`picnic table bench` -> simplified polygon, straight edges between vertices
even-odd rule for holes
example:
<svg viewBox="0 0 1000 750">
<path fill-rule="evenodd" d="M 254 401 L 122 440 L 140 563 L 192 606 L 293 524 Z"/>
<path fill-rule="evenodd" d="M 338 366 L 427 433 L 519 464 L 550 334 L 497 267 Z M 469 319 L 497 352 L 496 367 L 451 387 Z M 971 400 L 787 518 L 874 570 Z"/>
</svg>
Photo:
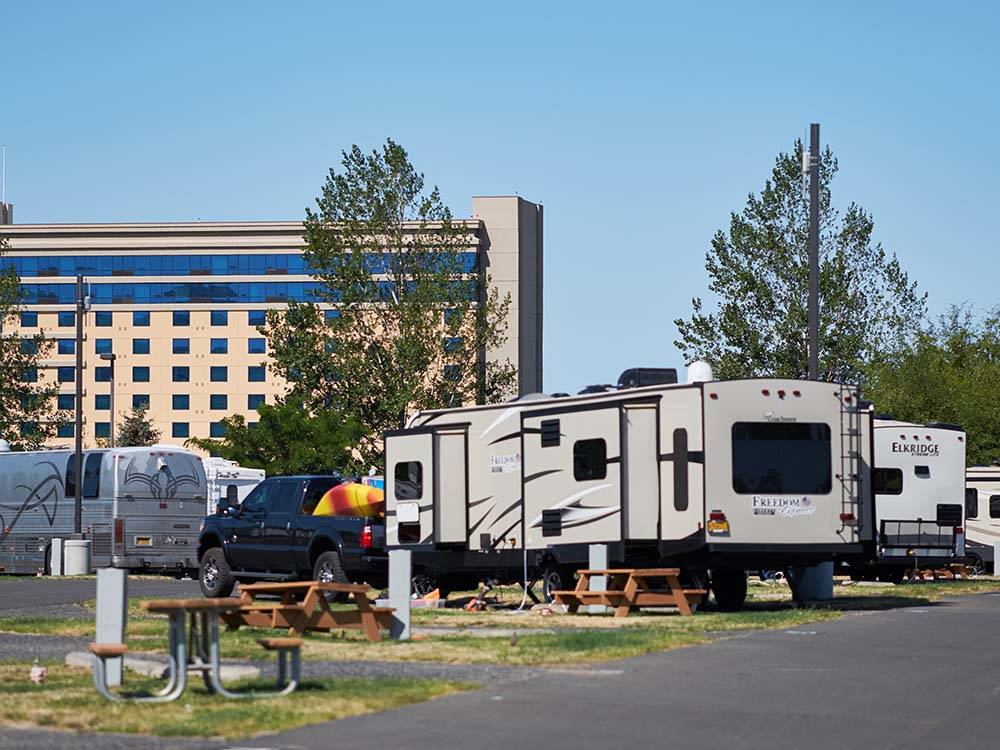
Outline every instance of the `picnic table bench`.
<svg viewBox="0 0 1000 750">
<path fill-rule="evenodd" d="M 637 608 L 655 606 L 676 606 L 681 615 L 692 615 L 691 604 L 697 603 L 707 592 L 702 589 L 684 589 L 679 580 L 680 568 L 623 568 L 619 569 L 587 569 L 578 571 L 579 578 L 575 589 L 571 591 L 554 591 L 553 595 L 556 602 L 568 606 L 569 612 L 575 614 L 581 605 L 588 604 L 604 605 L 615 608 L 615 617 L 625 617 L 633 607 Z M 606 576 L 606 591 L 590 591 L 591 579 L 597 576 Z M 654 587 L 653 579 L 665 580 L 666 588 Z"/>
<path fill-rule="evenodd" d="M 381 629 L 388 629 L 394 609 L 389 607 L 372 607 L 367 595 L 371 588 L 367 585 L 312 581 L 296 582 L 257 583 L 240 585 L 240 607 L 220 614 L 221 618 L 231 630 L 243 627 L 286 629 L 289 635 L 299 636 L 306 632 L 328 632 L 334 629 L 360 628 L 371 642 L 379 641 Z M 331 609 L 328 594 L 348 594 L 355 607 L 351 609 Z M 278 599 L 262 599 L 270 596 Z"/>
</svg>

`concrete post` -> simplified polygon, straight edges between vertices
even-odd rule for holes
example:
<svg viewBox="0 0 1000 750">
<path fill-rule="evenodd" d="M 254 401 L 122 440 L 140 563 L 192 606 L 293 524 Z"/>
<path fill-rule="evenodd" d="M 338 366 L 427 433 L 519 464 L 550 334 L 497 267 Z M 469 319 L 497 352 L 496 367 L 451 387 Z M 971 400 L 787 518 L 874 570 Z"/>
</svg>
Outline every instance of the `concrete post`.
<svg viewBox="0 0 1000 750">
<path fill-rule="evenodd" d="M 588 567 L 591 569 L 599 569 L 603 570 L 608 569 L 608 546 L 604 544 L 591 544 L 588 551 L 589 555 Z M 606 591 L 607 581 L 605 576 L 595 576 L 590 578 L 590 591 Z M 607 608 L 603 605 L 588 605 L 590 613 L 604 613 Z"/>
<path fill-rule="evenodd" d="M 119 644 L 124 642 L 127 614 L 127 571 L 119 568 L 102 568 L 97 570 L 96 631 L 96 642 L 106 644 Z M 109 686 L 120 686 L 122 679 L 122 657 L 107 660 L 107 681 Z"/>
<path fill-rule="evenodd" d="M 53 538 L 50 543 L 49 558 L 49 572 L 51 576 L 61 576 L 63 573 L 63 539 Z"/>
<path fill-rule="evenodd" d="M 1000 542 L 994 542 L 994 554 L 993 558 L 994 572 L 993 574 L 996 575 L 1000 574 L 1000 566 L 997 564 L 1000 563 Z"/>
<path fill-rule="evenodd" d="M 826 562 L 813 566 L 799 568 L 799 580 L 798 587 L 800 598 L 804 601 L 828 601 L 833 599 L 833 562 Z"/>
<path fill-rule="evenodd" d="M 403 549 L 393 549 L 388 552 L 389 560 L 389 605 L 395 609 L 390 629 L 390 637 L 397 640 L 410 640 L 410 611 L 412 576 L 412 551 Z"/>
</svg>

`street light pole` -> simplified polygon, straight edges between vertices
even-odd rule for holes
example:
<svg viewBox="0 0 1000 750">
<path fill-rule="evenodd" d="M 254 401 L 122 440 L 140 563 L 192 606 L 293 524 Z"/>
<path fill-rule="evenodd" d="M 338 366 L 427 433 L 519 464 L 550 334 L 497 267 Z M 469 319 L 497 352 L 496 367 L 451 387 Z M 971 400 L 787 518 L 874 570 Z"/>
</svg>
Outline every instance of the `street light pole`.
<svg viewBox="0 0 1000 750">
<path fill-rule="evenodd" d="M 100 359 L 110 363 L 110 369 L 111 383 L 109 403 L 110 411 L 110 424 L 109 445 L 110 449 L 115 447 L 115 362 L 117 358 L 113 352 L 100 354 Z"/>
<path fill-rule="evenodd" d="M 75 348 L 76 358 L 75 381 L 75 432 L 74 483 L 74 533 L 78 535 L 82 533 L 82 503 L 83 439 L 82 432 L 83 372 L 84 368 L 83 353 L 83 327 L 85 306 L 83 277 L 78 275 L 76 281 L 76 335 Z"/>
</svg>

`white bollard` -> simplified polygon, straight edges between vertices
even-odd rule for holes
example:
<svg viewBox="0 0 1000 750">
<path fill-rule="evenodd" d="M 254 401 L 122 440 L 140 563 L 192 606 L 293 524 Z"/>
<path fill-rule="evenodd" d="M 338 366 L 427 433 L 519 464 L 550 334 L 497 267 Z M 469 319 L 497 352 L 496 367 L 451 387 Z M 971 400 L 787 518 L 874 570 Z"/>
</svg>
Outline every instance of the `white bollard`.
<svg viewBox="0 0 1000 750">
<path fill-rule="evenodd" d="M 1000 575 L 1000 567 L 997 566 L 998 561 L 1000 561 L 1000 542 L 994 542 L 993 567 L 993 575 Z"/>
<path fill-rule="evenodd" d="M 591 569 L 597 569 L 604 570 L 608 569 L 608 546 L 603 544 L 590 544 L 588 551 L 588 567 Z M 607 580 L 605 576 L 592 576 L 590 580 L 589 590 L 594 591 L 607 591 Z M 593 604 L 588 606 L 588 612 L 598 614 L 606 612 L 605 605 Z"/>
<path fill-rule="evenodd" d="M 63 573 L 63 540 L 58 538 L 53 538 L 50 543 L 48 567 L 50 576 L 61 576 Z"/>
<path fill-rule="evenodd" d="M 63 548 L 64 552 L 64 575 L 68 576 L 81 575 L 89 575 L 91 571 L 91 541 L 86 539 L 69 539 L 64 542 Z"/>
<path fill-rule="evenodd" d="M 833 599 L 833 562 L 826 562 L 813 566 L 799 568 L 798 592 L 802 601 L 828 601 Z"/>
<path fill-rule="evenodd" d="M 119 568 L 102 568 L 97 571 L 96 625 L 96 642 L 100 644 L 122 644 L 124 640 L 127 617 L 127 571 Z M 108 686 L 119 686 L 122 681 L 122 657 L 106 659 L 107 680 Z"/>
<path fill-rule="evenodd" d="M 412 569 L 412 551 L 404 549 L 391 549 L 388 554 L 389 558 L 389 605 L 394 608 L 390 631 L 390 637 L 397 640 L 410 640 Z"/>
</svg>

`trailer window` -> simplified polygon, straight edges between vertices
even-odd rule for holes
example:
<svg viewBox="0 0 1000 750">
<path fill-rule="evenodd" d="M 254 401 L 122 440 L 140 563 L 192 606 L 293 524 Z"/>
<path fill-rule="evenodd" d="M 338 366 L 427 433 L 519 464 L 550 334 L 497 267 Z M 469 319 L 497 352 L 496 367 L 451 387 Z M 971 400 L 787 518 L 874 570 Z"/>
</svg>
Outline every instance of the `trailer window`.
<svg viewBox="0 0 1000 750">
<path fill-rule="evenodd" d="M 978 518 L 978 490 L 971 488 L 967 488 L 965 492 L 965 498 L 966 518 Z"/>
<path fill-rule="evenodd" d="M 990 504 L 989 510 L 990 512 L 990 518 L 1000 518 L 1000 495 L 992 495 L 989 502 Z"/>
<path fill-rule="evenodd" d="M 603 479 L 607 476 L 607 460 L 606 443 L 604 439 L 599 438 L 578 441 L 574 442 L 573 455 L 574 478 L 578 481 L 583 481 Z"/>
<path fill-rule="evenodd" d="M 895 468 L 875 468 L 872 475 L 873 486 L 876 494 L 889 494 L 896 495 L 901 494 L 903 486 L 903 473 L 901 469 Z"/>
<path fill-rule="evenodd" d="M 930 478 L 930 470 L 929 466 L 923 465 L 919 465 L 915 467 L 915 476 L 922 478 Z"/>
<path fill-rule="evenodd" d="M 422 484 L 423 478 L 422 463 L 417 461 L 397 462 L 394 469 L 395 489 L 395 496 L 397 500 L 419 500 L 422 496 Z"/>
<path fill-rule="evenodd" d="M 689 458 L 688 447 L 688 437 L 686 429 L 678 428 L 673 431 L 673 462 L 674 506 L 676 511 L 684 511 L 688 509 L 689 502 L 688 481 L 688 462 Z"/>
<path fill-rule="evenodd" d="M 552 420 L 543 420 L 540 425 L 541 431 L 541 447 L 556 447 L 560 445 L 560 422 L 557 418 Z"/>
<path fill-rule="evenodd" d="M 739 494 L 751 494 L 756 492 L 826 494 L 832 490 L 831 430 L 826 423 L 771 423 L 741 422 L 733 424 L 732 431 L 733 488 Z"/>
</svg>

